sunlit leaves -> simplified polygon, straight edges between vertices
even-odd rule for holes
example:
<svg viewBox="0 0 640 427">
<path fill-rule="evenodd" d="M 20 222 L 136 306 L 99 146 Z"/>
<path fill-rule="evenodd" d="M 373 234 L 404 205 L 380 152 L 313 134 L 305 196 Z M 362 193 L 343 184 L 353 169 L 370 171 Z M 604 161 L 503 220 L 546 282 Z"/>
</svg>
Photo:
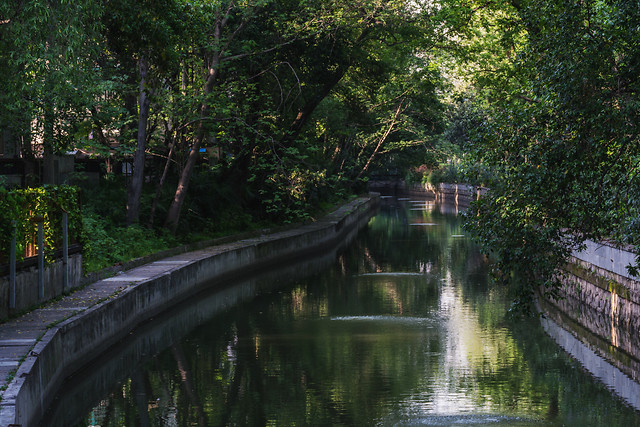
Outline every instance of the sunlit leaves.
<svg viewBox="0 0 640 427">
<path fill-rule="evenodd" d="M 492 192 L 469 218 L 469 222 L 487 248 L 497 254 L 506 277 L 513 271 L 524 283 L 525 294 L 538 285 L 549 282 L 557 268 L 583 239 L 618 238 L 638 245 L 638 235 L 628 232 L 626 218 L 637 216 L 638 211 L 628 190 L 636 179 L 639 134 L 637 129 L 638 63 L 629 60 L 640 55 L 640 42 L 627 36 L 640 22 L 640 15 L 630 1 L 569 3 L 560 1 L 546 2 L 532 0 L 517 3 L 517 22 L 526 32 L 526 43 L 522 44 L 516 57 L 510 60 L 507 84 L 501 85 L 499 80 L 479 80 L 490 95 L 490 118 L 476 136 L 479 158 L 497 172 L 500 179 L 492 183 Z"/>
</svg>

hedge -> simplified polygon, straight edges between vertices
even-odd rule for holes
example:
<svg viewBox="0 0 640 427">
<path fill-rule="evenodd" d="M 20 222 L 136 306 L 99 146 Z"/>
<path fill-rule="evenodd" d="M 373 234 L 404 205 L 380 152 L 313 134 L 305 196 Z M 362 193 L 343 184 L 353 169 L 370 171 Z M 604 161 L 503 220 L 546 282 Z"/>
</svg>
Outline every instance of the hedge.
<svg viewBox="0 0 640 427">
<path fill-rule="evenodd" d="M 37 219 L 43 219 L 45 258 L 50 262 L 51 254 L 62 246 L 62 212 L 67 212 L 68 216 L 69 242 L 76 242 L 80 240 L 82 229 L 82 222 L 78 188 L 66 185 L 56 186 L 46 186 L 31 188 L 6 189 L 0 186 L 0 264 L 8 263 L 13 233 L 12 221 L 16 220 L 17 248 L 16 252 L 19 260 L 27 256 L 29 247 L 36 243 L 37 233 Z"/>
</svg>

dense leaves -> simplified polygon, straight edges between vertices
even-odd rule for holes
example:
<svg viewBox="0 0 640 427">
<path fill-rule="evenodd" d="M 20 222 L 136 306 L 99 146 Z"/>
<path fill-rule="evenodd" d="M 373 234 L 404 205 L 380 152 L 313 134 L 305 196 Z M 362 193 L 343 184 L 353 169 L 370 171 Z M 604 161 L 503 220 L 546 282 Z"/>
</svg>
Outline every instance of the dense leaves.
<svg viewBox="0 0 640 427">
<path fill-rule="evenodd" d="M 69 240 L 74 241 L 80 241 L 82 237 L 82 220 L 80 210 L 79 197 L 77 188 L 66 186 L 45 186 L 40 188 L 18 189 L 10 190 L 0 187 L 0 255 L 0 262 L 7 262 L 15 229 L 16 243 L 16 255 L 19 259 L 27 255 L 35 255 L 37 230 L 37 220 L 41 220 L 43 224 L 43 237 L 45 249 L 45 255 L 48 259 L 52 252 L 62 247 L 62 219 L 63 213 L 67 213 Z"/>
<path fill-rule="evenodd" d="M 181 232 L 218 231 L 223 224 L 238 226 L 253 221 L 294 221 L 308 218 L 317 206 L 364 188 L 369 174 L 446 167 L 430 180 L 466 180 L 492 188 L 469 216 L 469 225 L 489 252 L 495 253 L 502 279 L 520 281 L 525 298 L 539 284 L 554 292 L 553 273 L 584 240 L 607 238 L 636 245 L 640 242 L 639 161 L 639 124 L 640 10 L 637 0 L 591 0 L 578 2 L 530 0 L 416 2 L 403 0 L 359 1 L 214 1 L 147 0 L 135 3 L 119 0 L 96 0 L 81 2 L 28 0 L 0 6 L 0 121 L 3 138 L 19 140 L 23 158 L 43 157 L 44 182 L 52 182 L 53 155 L 77 148 L 107 158 L 108 180 L 113 179 L 114 161 L 135 159 L 126 197 L 110 208 L 127 212 L 127 223 L 143 222 Z"/>
<path fill-rule="evenodd" d="M 523 292 L 527 297 L 535 286 L 544 284 L 552 293 L 555 288 L 554 274 L 574 249 L 579 248 L 584 239 L 613 239 L 638 246 L 640 238 L 637 227 L 638 205 L 636 193 L 640 136 L 638 129 L 638 76 L 640 72 L 640 40 L 634 34 L 640 24 L 640 10 L 636 1 L 598 1 L 576 2 L 531 0 L 511 2 L 510 15 L 526 40 L 517 47 L 516 55 L 506 65 L 495 62 L 495 76 L 479 73 L 478 82 L 490 101 L 491 111 L 476 135 L 477 159 L 490 166 L 496 175 L 487 198 L 480 202 L 469 216 L 469 227 L 475 231 L 486 249 L 496 254 L 502 274 L 511 281 L 515 278 L 524 283 Z"/>
<path fill-rule="evenodd" d="M 80 147 L 92 155 L 108 156 L 107 171 L 112 174 L 114 161 L 134 159 L 127 203 L 127 223 L 144 222 L 149 214 L 151 225 L 163 224 L 173 231 L 206 226 L 230 203 L 258 220 L 304 220 L 320 202 L 360 189 L 372 170 L 420 165 L 424 150 L 432 148 L 433 135 L 441 131 L 442 108 L 437 93 L 443 79 L 431 55 L 436 44 L 463 27 L 460 16 L 466 9 L 453 1 L 444 9 L 403 0 L 345 2 L 333 1 L 217 1 L 147 0 L 140 2 L 97 0 L 76 5 L 66 1 L 46 2 L 30 0 L 0 8 L 0 46 L 3 87 L 0 127 L 22 137 L 21 150 L 38 157 L 44 151 L 46 172 L 43 182 L 53 182 L 52 155 Z M 208 189 L 210 195 L 230 195 L 214 201 L 197 190 Z M 150 212 L 144 201 L 156 190 L 156 197 Z M 192 178 L 208 180 L 192 185 Z"/>
</svg>

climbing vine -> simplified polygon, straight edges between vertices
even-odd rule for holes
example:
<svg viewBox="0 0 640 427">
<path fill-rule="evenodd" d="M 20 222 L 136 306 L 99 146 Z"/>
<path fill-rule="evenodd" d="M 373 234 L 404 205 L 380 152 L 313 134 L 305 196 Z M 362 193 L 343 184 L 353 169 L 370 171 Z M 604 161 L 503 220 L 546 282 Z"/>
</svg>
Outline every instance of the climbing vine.
<svg viewBox="0 0 640 427">
<path fill-rule="evenodd" d="M 43 224 L 43 235 L 46 259 L 50 261 L 52 253 L 62 247 L 62 223 L 63 211 L 68 213 L 68 226 L 70 242 L 78 241 L 81 235 L 82 223 L 78 188 L 64 185 L 62 186 L 45 186 L 36 188 L 16 189 L 7 189 L 0 186 L 0 263 L 8 263 L 13 233 L 13 220 L 16 224 L 16 252 L 18 259 L 34 255 L 37 242 L 37 222 L 41 220 Z"/>
</svg>

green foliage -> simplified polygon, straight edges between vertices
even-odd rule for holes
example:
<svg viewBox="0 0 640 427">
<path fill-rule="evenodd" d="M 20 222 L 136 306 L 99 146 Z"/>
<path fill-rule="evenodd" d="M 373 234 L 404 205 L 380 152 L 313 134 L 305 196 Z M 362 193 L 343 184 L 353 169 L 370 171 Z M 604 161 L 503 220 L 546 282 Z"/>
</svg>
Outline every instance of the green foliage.
<svg viewBox="0 0 640 427">
<path fill-rule="evenodd" d="M 87 213 L 83 218 L 83 239 L 84 243 L 83 260 L 85 272 L 90 272 L 114 265 L 119 264 L 175 246 L 178 242 L 167 233 L 157 234 L 152 230 L 136 225 L 127 227 L 111 225 L 94 213 Z"/>
<path fill-rule="evenodd" d="M 467 159 L 462 160 L 458 159 L 452 159 L 426 174 L 422 176 L 422 184 L 428 184 L 432 186 L 436 186 L 441 183 L 454 183 L 467 184 L 480 187 L 490 186 L 493 176 L 490 170 L 483 165 L 474 162 Z"/>
<path fill-rule="evenodd" d="M 272 185 L 261 190 L 263 197 L 263 206 L 266 213 L 271 220 L 284 221 L 285 223 L 298 222 L 311 219 L 313 214 L 317 212 L 320 200 L 326 203 L 333 203 L 339 200 L 343 200 L 351 191 L 346 182 L 338 176 L 327 177 L 326 173 L 301 170 L 295 170 L 285 175 L 272 175 Z"/>
<path fill-rule="evenodd" d="M 244 207 L 248 197 L 246 189 L 236 183 L 230 183 L 225 180 L 219 168 L 212 168 L 204 165 L 195 173 L 190 190 L 190 196 L 186 202 L 185 220 L 180 229 L 181 233 L 210 236 L 224 234 L 246 230 L 252 226 L 253 217 Z"/>
<path fill-rule="evenodd" d="M 90 101 L 96 93 L 94 89 L 96 73 L 92 72 L 99 49 L 95 41 L 99 33 L 97 18 L 102 11 L 102 3 L 97 1 L 75 2 L 47 2 L 36 0 L 22 2 L 5 3 L 1 12 L 0 39 L 0 84 L 3 88 L 0 98 L 0 128 L 11 130 L 14 135 L 27 137 L 38 136 L 42 138 L 45 152 L 52 153 L 68 149 L 72 144 L 71 136 L 75 134 L 74 125 L 85 117 Z M 27 126 L 37 117 L 37 126 Z"/>
<path fill-rule="evenodd" d="M 635 1 L 579 2 L 529 0 L 511 3 L 515 8 L 503 8 L 500 12 L 509 17 L 510 27 L 497 27 L 496 40 L 514 34 L 525 34 L 520 42 L 503 47 L 505 61 L 496 64 L 492 72 L 478 72 L 476 82 L 488 103 L 487 118 L 478 126 L 472 140 L 474 158 L 491 169 L 495 177 L 490 183 L 491 191 L 468 215 L 468 227 L 476 233 L 485 250 L 495 255 L 503 278 L 510 282 L 520 282 L 525 297 L 538 287 L 554 292 L 557 285 L 553 276 L 574 248 L 579 248 L 584 239 L 616 238 L 637 246 L 640 242 L 637 226 L 638 206 L 629 189 L 637 188 L 639 134 L 637 126 L 640 112 L 638 98 L 640 43 L 637 37 L 630 37 L 640 23 L 640 12 Z"/>
<path fill-rule="evenodd" d="M 130 2 L 119 0 L 51 3 L 32 0 L 0 6 L 0 55 L 11 60 L 0 62 L 1 87 L 0 130 L 9 129 L 30 148 L 29 137 L 42 136 L 46 155 L 79 147 L 93 155 L 123 159 L 134 154 L 139 107 L 135 98 L 140 91 L 139 64 L 143 57 L 150 64 L 146 90 L 151 100 L 146 146 L 148 154 L 163 159 L 174 145 L 165 186 L 174 185 L 173 194 L 186 194 L 184 230 L 192 228 L 215 230 L 221 224 L 237 227 L 253 218 L 304 219 L 320 203 L 362 188 L 362 183 L 372 170 L 416 167 L 423 163 L 442 127 L 443 108 L 438 98 L 442 78 L 429 52 L 435 42 L 443 41 L 442 27 L 458 27 L 464 11 L 453 5 L 449 14 L 405 0 L 360 3 L 291 1 L 222 2 L 169 0 Z M 219 154 L 216 174 L 198 174 L 188 191 L 176 192 L 176 175 L 193 169 L 184 167 L 192 147 L 211 149 Z M 113 191 L 102 205 L 85 200 L 95 214 L 120 226 L 125 207 L 117 181 L 110 181 Z M 156 218 L 160 221 L 172 199 L 163 188 Z M 147 174 L 157 183 L 160 166 L 153 164 Z M 149 205 L 148 188 L 142 198 L 142 214 Z"/>
<path fill-rule="evenodd" d="M 102 178 L 97 185 L 93 184 L 89 187 L 85 183 L 82 188 L 81 195 L 84 215 L 95 215 L 101 218 L 107 223 L 116 226 L 125 225 L 126 188 L 126 184 L 123 177 L 110 174 Z"/>
<path fill-rule="evenodd" d="M 67 211 L 68 219 L 69 241 L 80 241 L 82 228 L 78 189 L 70 186 L 44 186 L 44 187 L 21 189 L 7 189 L 0 186 L 0 254 L 3 255 L 0 262 L 7 262 L 13 234 L 13 220 L 16 224 L 16 255 L 21 258 L 26 255 L 27 246 L 36 244 L 37 228 L 36 218 L 41 218 L 43 222 L 43 233 L 46 259 L 50 260 L 50 253 L 62 247 L 62 213 Z"/>
<path fill-rule="evenodd" d="M 436 187 L 442 183 L 459 183 L 464 182 L 458 167 L 458 162 L 454 161 L 450 161 L 442 165 L 438 168 L 425 175 L 423 179 L 424 183 Z"/>
</svg>

